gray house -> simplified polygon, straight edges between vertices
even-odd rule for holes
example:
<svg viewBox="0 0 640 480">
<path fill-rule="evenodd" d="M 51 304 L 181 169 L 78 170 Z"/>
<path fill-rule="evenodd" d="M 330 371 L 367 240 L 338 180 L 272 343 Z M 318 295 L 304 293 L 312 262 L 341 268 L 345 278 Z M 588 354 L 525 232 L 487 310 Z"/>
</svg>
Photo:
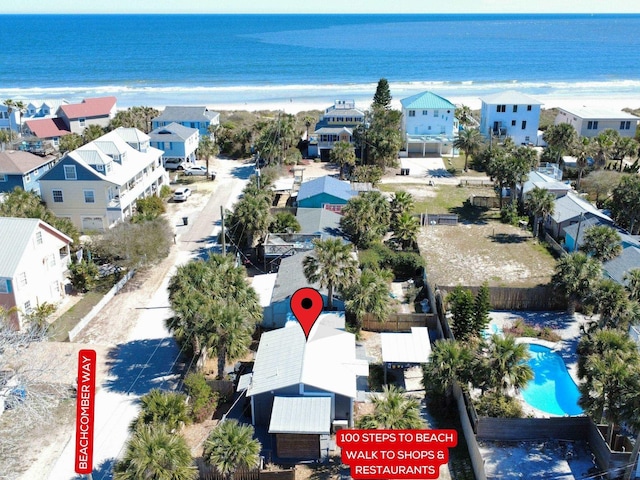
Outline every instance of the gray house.
<svg viewBox="0 0 640 480">
<path fill-rule="evenodd" d="M 201 136 L 211 135 L 210 127 L 214 127 L 220 124 L 219 118 L 221 114 L 210 110 L 205 106 L 167 106 L 161 114 L 152 120 L 152 128 L 155 129 L 166 126 L 174 122 L 186 127 L 198 129 Z"/>
<path fill-rule="evenodd" d="M 626 285 L 627 282 L 624 279 L 625 274 L 631 270 L 640 268 L 640 249 L 636 246 L 629 246 L 624 248 L 621 254 L 614 258 L 603 263 L 603 276 L 609 278 L 622 285 Z"/>
<path fill-rule="evenodd" d="M 325 458 L 328 453 L 330 434 L 335 428 L 353 427 L 353 403 L 357 395 L 358 377 L 368 377 L 368 362 L 356 358 L 355 335 L 316 322 L 307 341 L 298 322 L 290 322 L 283 328 L 263 333 L 260 341 L 246 395 L 250 400 L 253 425 L 268 427 L 268 433 L 276 435 L 277 455 L 283 458 Z"/>
<path fill-rule="evenodd" d="M 613 220 L 599 210 L 589 202 L 571 191 L 566 194 L 555 201 L 554 213 L 548 217 L 545 223 L 545 227 L 555 239 L 561 239 L 565 237 L 565 228 L 571 225 L 587 219 L 595 217 L 599 219 L 604 223 L 613 224 Z"/>
</svg>

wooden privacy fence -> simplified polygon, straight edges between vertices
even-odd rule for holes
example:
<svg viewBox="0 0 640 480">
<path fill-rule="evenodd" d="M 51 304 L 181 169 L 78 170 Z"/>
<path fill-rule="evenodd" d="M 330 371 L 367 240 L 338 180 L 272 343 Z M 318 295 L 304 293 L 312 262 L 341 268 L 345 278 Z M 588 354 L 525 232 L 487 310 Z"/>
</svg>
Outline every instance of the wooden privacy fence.
<svg viewBox="0 0 640 480">
<path fill-rule="evenodd" d="M 471 206 L 481 207 L 488 208 L 500 208 L 500 199 L 495 196 L 479 196 L 471 195 L 469 198 L 469 202 Z"/>
<path fill-rule="evenodd" d="M 458 214 L 420 214 L 420 222 L 421 226 L 434 225 L 457 225 L 458 221 Z"/>
<path fill-rule="evenodd" d="M 565 310 L 567 306 L 566 299 L 556 293 L 552 286 L 547 285 L 532 287 L 489 287 L 491 308 L 494 310 L 519 310 L 542 311 L 552 311 Z M 454 286 L 438 286 L 444 297 L 456 287 Z M 463 286 L 461 287 L 470 290 L 476 296 L 479 286 Z"/>
<path fill-rule="evenodd" d="M 236 471 L 233 475 L 234 480 L 295 480 L 295 467 L 287 469 L 271 470 L 260 470 L 259 468 L 249 469 L 243 468 Z M 201 456 L 195 460 L 199 473 L 199 480 L 226 480 L 225 476 L 218 472 L 216 468 L 205 463 Z"/>
<path fill-rule="evenodd" d="M 479 186 L 484 187 L 493 188 L 495 184 L 494 183 L 493 181 L 485 179 L 461 179 L 459 185 L 460 186 Z"/>
<path fill-rule="evenodd" d="M 428 327 L 430 323 L 435 326 L 435 314 L 409 313 L 392 313 L 386 320 L 381 322 L 375 319 L 371 314 L 367 313 L 363 318 L 363 329 L 368 331 L 381 332 L 410 332 L 412 327 Z"/>
<path fill-rule="evenodd" d="M 544 237 L 545 240 L 557 254 L 561 257 L 567 255 L 567 253 L 564 249 L 556 240 L 551 237 L 548 232 L 545 232 Z"/>
</svg>

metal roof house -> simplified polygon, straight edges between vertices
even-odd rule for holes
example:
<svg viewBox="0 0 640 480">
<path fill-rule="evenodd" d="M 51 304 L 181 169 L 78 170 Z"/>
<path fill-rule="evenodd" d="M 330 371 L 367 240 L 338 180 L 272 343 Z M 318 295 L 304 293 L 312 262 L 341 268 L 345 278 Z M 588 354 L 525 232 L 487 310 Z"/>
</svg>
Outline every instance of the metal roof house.
<svg viewBox="0 0 640 480">
<path fill-rule="evenodd" d="M 609 278 L 622 285 L 626 285 L 627 283 L 624 278 L 626 273 L 631 270 L 640 268 L 640 248 L 637 246 L 629 246 L 624 248 L 621 254 L 614 258 L 603 263 L 603 276 Z"/>
<path fill-rule="evenodd" d="M 252 424 L 268 427 L 268 433 L 276 435 L 277 455 L 282 458 L 324 458 L 328 453 L 330 432 L 337 426 L 353 426 L 353 403 L 357 395 L 358 377 L 368 377 L 368 362 L 356 358 L 355 335 L 316 322 L 307 340 L 298 322 L 290 322 L 283 328 L 263 333 L 258 349 L 247 393 L 251 403 Z"/>
<path fill-rule="evenodd" d="M 160 127 L 167 126 L 172 123 L 177 123 L 185 127 L 197 129 L 201 136 L 214 136 L 210 131 L 210 127 L 214 127 L 220 124 L 220 113 L 210 110 L 205 106 L 166 106 L 164 110 L 159 116 L 152 119 L 152 127 L 154 130 Z"/>
<path fill-rule="evenodd" d="M 439 155 L 451 153 L 453 148 L 452 144 L 458 129 L 458 122 L 455 116 L 455 105 L 448 100 L 436 94 L 426 91 L 401 100 L 402 110 L 402 130 L 405 141 L 405 149 L 408 156 L 425 156 L 430 153 Z"/>
<path fill-rule="evenodd" d="M 150 141 L 151 146 L 164 152 L 162 156 L 163 163 L 170 159 L 176 159 L 180 161 L 194 163 L 196 162 L 196 151 L 199 145 L 200 136 L 199 129 L 187 127 L 174 122 L 166 126 L 158 127 L 149 133 Z"/>
<path fill-rule="evenodd" d="M 589 218 L 596 217 L 606 223 L 613 225 L 613 220 L 599 210 L 589 202 L 576 194 L 572 192 L 568 192 L 567 194 L 557 199 L 554 208 L 554 213 L 548 216 L 544 226 L 554 238 L 559 239 L 565 237 L 565 228 L 573 224 Z"/>
<path fill-rule="evenodd" d="M 618 132 L 621 137 L 625 137 L 634 138 L 640 118 L 634 115 L 620 110 L 590 107 L 582 106 L 584 107 L 559 108 L 558 113 L 555 119 L 555 124 L 568 123 L 574 127 L 579 136 L 584 137 L 594 137 L 606 129 L 612 129 Z"/>
<path fill-rule="evenodd" d="M 350 199 L 359 193 L 353 190 L 351 185 L 348 181 L 344 181 L 328 176 L 323 176 L 302 183 L 298 192 L 297 199 L 297 206 L 305 208 L 322 208 L 326 205 L 345 205 Z"/>
<path fill-rule="evenodd" d="M 25 326 L 25 315 L 31 313 L 32 309 L 46 302 L 56 304 L 64 298 L 67 267 L 70 260 L 70 245 L 73 240 L 41 219 L 0 217 L 0 286 L 0 306 L 6 309 L 17 307 L 18 311 L 10 315 L 9 319 L 13 327 L 20 329 Z"/>
<path fill-rule="evenodd" d="M 510 137 L 516 145 L 525 144 L 539 145 L 538 135 L 539 121 L 542 103 L 531 96 L 515 91 L 504 91 L 482 97 L 480 131 L 487 138 L 496 138 L 500 140 Z"/>
</svg>

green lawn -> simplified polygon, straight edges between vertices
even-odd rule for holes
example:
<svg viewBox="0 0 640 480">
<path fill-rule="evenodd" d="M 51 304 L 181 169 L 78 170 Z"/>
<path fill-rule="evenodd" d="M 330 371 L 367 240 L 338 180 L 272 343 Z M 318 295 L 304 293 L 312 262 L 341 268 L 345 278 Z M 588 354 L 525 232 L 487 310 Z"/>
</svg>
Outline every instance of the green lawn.
<svg viewBox="0 0 640 480">
<path fill-rule="evenodd" d="M 73 327 L 77 325 L 82 318 L 89 313 L 94 306 L 104 297 L 104 292 L 91 291 L 85 294 L 83 298 L 55 321 L 51 324 L 50 329 L 52 333 L 52 341 L 68 341 L 68 333 Z"/>
</svg>

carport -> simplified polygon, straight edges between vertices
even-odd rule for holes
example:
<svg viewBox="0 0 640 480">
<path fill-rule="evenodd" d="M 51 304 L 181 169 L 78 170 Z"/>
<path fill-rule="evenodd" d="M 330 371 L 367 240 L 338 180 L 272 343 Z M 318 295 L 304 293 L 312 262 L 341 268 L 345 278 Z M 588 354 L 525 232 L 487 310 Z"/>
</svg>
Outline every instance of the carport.
<svg viewBox="0 0 640 480">
<path fill-rule="evenodd" d="M 429 362 L 431 350 L 428 328 L 424 327 L 412 327 L 410 333 L 381 333 L 381 338 L 382 356 L 384 367 L 384 382 L 387 383 L 387 368 L 404 368 Z"/>
</svg>

